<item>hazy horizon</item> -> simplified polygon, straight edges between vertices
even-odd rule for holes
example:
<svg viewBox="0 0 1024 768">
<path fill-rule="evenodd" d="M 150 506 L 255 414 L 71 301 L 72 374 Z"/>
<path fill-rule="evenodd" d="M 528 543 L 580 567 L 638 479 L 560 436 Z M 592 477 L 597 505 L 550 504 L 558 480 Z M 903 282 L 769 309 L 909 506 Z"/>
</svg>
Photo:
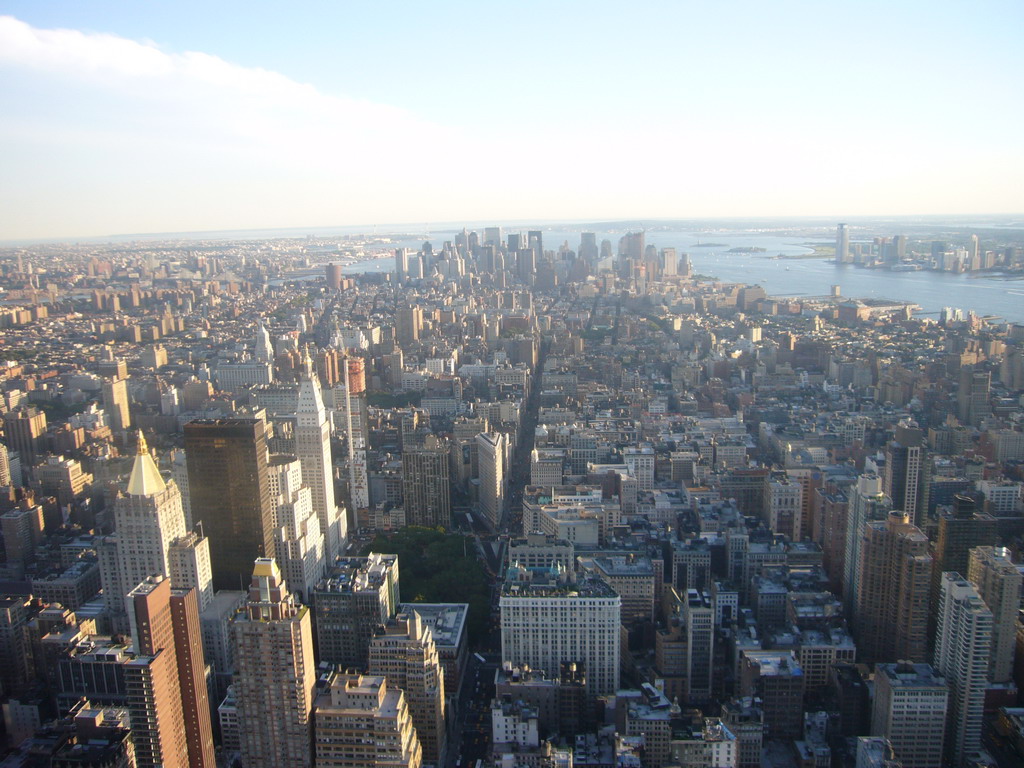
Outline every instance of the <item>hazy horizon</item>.
<svg viewBox="0 0 1024 768">
<path fill-rule="evenodd" d="M 95 235 L 0 239 L 0 247 L 9 247 L 69 243 L 100 243 L 136 239 L 157 241 L 250 240 L 264 240 L 321 237 L 449 234 L 466 228 L 472 231 L 494 226 L 510 232 L 532 229 L 587 231 L 591 229 L 610 229 L 614 230 L 645 229 L 647 225 L 670 226 L 676 229 L 697 232 L 737 232 L 751 230 L 766 231 L 819 228 L 831 231 L 840 222 L 867 229 L 876 228 L 892 233 L 885 225 L 907 228 L 939 227 L 978 230 L 994 229 L 1001 232 L 1024 232 L 1024 214 L 1013 213 L 1001 214 L 984 214 L 865 216 L 838 217 L 832 216 L 771 216 L 639 217 L 564 219 L 457 220 L 433 222 L 393 222 L 381 224 L 328 224 L 301 226 L 142 232 L 118 232 Z"/>
</svg>

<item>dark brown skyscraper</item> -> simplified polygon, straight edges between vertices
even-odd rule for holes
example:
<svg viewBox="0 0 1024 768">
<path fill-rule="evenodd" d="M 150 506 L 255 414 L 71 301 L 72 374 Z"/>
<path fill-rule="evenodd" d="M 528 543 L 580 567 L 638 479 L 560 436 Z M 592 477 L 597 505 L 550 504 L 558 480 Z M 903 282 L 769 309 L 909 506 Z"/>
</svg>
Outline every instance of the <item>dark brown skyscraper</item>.
<svg viewBox="0 0 1024 768">
<path fill-rule="evenodd" d="M 196 590 L 172 589 L 169 579 L 157 576 L 138 585 L 128 594 L 133 640 L 138 657 L 125 666 L 125 677 L 129 700 L 129 709 L 138 765 L 143 768 L 147 766 L 213 768 L 215 761 L 210 713 L 206 690 Z"/>
<path fill-rule="evenodd" d="M 170 605 L 177 661 L 179 687 L 181 691 L 182 707 L 190 768 L 212 768 L 216 765 L 209 702 L 206 683 L 202 635 L 199 616 L 199 595 L 195 588 L 172 588 L 170 599 Z"/>
<path fill-rule="evenodd" d="M 252 563 L 258 558 L 275 556 L 275 549 L 272 526 L 272 505 L 269 488 L 268 460 L 265 423 L 258 419 L 212 419 L 189 422 L 184 428 L 191 508 L 194 522 L 201 523 L 209 542 L 214 590 L 238 589 L 247 583 L 252 572 Z"/>
</svg>

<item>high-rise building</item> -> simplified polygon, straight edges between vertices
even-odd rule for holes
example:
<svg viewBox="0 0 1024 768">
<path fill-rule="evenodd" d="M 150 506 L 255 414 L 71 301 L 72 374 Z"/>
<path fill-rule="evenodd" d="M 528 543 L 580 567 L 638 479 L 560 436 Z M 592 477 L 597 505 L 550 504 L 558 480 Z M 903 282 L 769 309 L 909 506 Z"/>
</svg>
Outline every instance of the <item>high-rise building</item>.
<svg viewBox="0 0 1024 768">
<path fill-rule="evenodd" d="M 275 548 L 282 574 L 294 593 L 307 603 L 311 598 L 312 590 L 324 575 L 326 564 L 324 549 L 324 537 L 320 528 L 320 522 L 313 508 L 311 488 L 304 485 L 301 464 L 297 458 L 287 455 L 276 455 L 271 457 L 269 472 L 271 494 L 275 508 L 274 520 Z"/>
<path fill-rule="evenodd" d="M 904 768 L 935 768 L 942 765 L 948 703 L 948 688 L 945 680 L 929 664 L 900 662 L 880 664 L 875 667 L 875 694 L 871 724 L 871 735 L 888 738 Z"/>
<path fill-rule="evenodd" d="M 233 618 L 231 626 L 235 665 L 234 688 L 237 709 L 241 759 L 246 768 L 306 768 L 311 765 L 312 710 L 316 673 L 309 608 L 294 601 L 273 558 L 260 558 L 255 561 L 248 600 L 245 605 Z"/>
<path fill-rule="evenodd" d="M 971 548 L 982 546 L 994 546 L 998 540 L 997 520 L 990 515 L 977 510 L 974 499 L 960 494 L 953 496 L 952 508 L 940 512 L 938 529 L 933 552 L 934 563 L 930 595 L 930 637 L 934 639 L 938 619 L 940 591 L 945 572 L 968 574 Z"/>
<path fill-rule="evenodd" d="M 253 358 L 258 362 L 266 364 L 274 362 L 274 349 L 269 332 L 262 320 L 258 324 L 256 336 L 255 335 Z"/>
<path fill-rule="evenodd" d="M 421 746 L 405 694 L 382 675 L 332 674 L 326 688 L 317 698 L 315 704 L 315 768 L 354 768 L 358 766 L 377 766 L 391 768 L 419 768 L 423 758 Z"/>
<path fill-rule="evenodd" d="M 687 673 L 685 690 L 688 702 L 707 702 L 712 700 L 714 660 L 715 610 L 702 593 L 690 588 L 683 604 L 683 613 L 685 624 L 687 656 Z"/>
<path fill-rule="evenodd" d="M 38 483 L 43 494 L 55 496 L 62 507 L 71 504 L 75 498 L 80 495 L 93 480 L 93 475 L 83 472 L 81 463 L 75 459 L 67 459 L 59 455 L 48 455 L 44 463 L 35 467 L 35 478 Z"/>
<path fill-rule="evenodd" d="M 340 289 L 343 276 L 343 265 L 331 262 L 325 265 L 325 277 L 328 289 L 335 290 Z"/>
<path fill-rule="evenodd" d="M 861 661 L 878 661 L 897 660 L 920 661 L 927 657 L 927 631 L 932 560 L 927 537 L 911 523 L 909 515 L 893 510 L 885 521 L 866 523 L 861 552 L 854 626 L 858 632 L 857 645 L 861 653 Z"/>
<path fill-rule="evenodd" d="M 642 260 L 645 249 L 645 231 L 638 232 L 628 232 L 619 239 L 618 251 L 620 255 L 636 262 Z"/>
<path fill-rule="evenodd" d="M 400 248 L 395 250 L 394 256 L 395 260 L 395 276 L 397 285 L 403 285 L 406 281 L 409 269 L 409 265 L 410 253 L 409 249 L 404 248 Z"/>
<path fill-rule="evenodd" d="M 192 531 L 172 541 L 168 550 L 168 560 L 169 574 L 174 587 L 184 589 L 195 588 L 197 592 L 198 609 L 201 613 L 211 604 L 214 594 L 212 583 L 212 571 L 210 559 L 208 539 L 202 535 L 201 531 Z"/>
<path fill-rule="evenodd" d="M 329 569 L 328 576 L 317 585 L 312 596 L 320 661 L 344 667 L 366 667 L 369 644 L 379 626 L 385 625 L 397 612 L 400 600 L 398 556 L 371 553 L 368 557 L 339 558 Z"/>
<path fill-rule="evenodd" d="M 29 624 L 36 612 L 31 599 L 24 596 L 0 595 L 0 686 L 5 696 L 17 696 L 27 692 L 33 681 L 33 658 L 31 647 Z"/>
<path fill-rule="evenodd" d="M 660 264 L 663 275 L 667 277 L 676 276 L 678 271 L 678 256 L 675 247 L 667 247 L 660 250 Z"/>
<path fill-rule="evenodd" d="M 424 760 L 437 765 L 444 765 L 447 748 L 446 707 L 443 671 L 431 629 L 424 624 L 418 613 L 414 611 L 407 614 L 397 614 L 369 644 L 369 673 L 375 675 L 385 675 L 389 684 L 404 691 L 422 748 Z"/>
<path fill-rule="evenodd" d="M 596 233 L 590 232 L 582 232 L 577 256 L 591 266 L 595 265 L 599 256 L 599 248 L 596 239 Z"/>
<path fill-rule="evenodd" d="M 837 228 L 835 254 L 835 264 L 847 264 L 850 260 L 849 235 L 846 223 L 838 223 Z"/>
<path fill-rule="evenodd" d="M 858 589 L 858 570 L 865 526 L 870 521 L 885 520 L 892 505 L 892 500 L 882 492 L 882 479 L 872 473 L 860 476 L 855 487 L 850 492 L 848 507 L 844 561 L 844 570 L 842 583 L 844 601 L 851 613 L 856 605 Z"/>
<path fill-rule="evenodd" d="M 104 381 L 102 387 L 103 405 L 109 416 L 111 430 L 116 433 L 122 434 L 131 427 L 127 382 L 127 378 L 114 377 Z"/>
<path fill-rule="evenodd" d="M 989 667 L 989 655 L 992 643 L 993 615 L 973 585 L 956 572 L 947 572 L 942 575 L 940 602 L 934 660 L 935 669 L 946 678 L 949 688 L 949 715 L 946 748 L 946 765 L 961 766 L 981 745 L 981 734 Z"/>
<path fill-rule="evenodd" d="M 419 340 L 419 335 L 423 327 L 423 310 L 419 307 L 406 307 L 398 310 L 396 321 L 397 322 L 396 337 L 399 344 L 403 347 L 408 347 Z"/>
<path fill-rule="evenodd" d="M 803 734 L 803 698 L 805 690 L 805 676 L 792 651 L 744 651 L 742 653 L 740 672 L 740 692 L 742 696 L 755 696 L 761 699 L 764 719 L 765 737 L 776 740 L 797 739 Z"/>
<path fill-rule="evenodd" d="M 527 247 L 535 250 L 538 260 L 543 256 L 543 232 L 540 230 L 531 230 L 527 232 Z"/>
<path fill-rule="evenodd" d="M 581 664 L 586 671 L 587 695 L 594 697 L 615 692 L 619 683 L 620 644 L 617 640 L 621 621 L 621 598 L 598 577 L 583 577 L 575 583 L 571 572 L 561 572 L 555 577 L 541 579 L 525 568 L 509 567 L 499 601 L 503 661 L 540 670 L 560 670 L 563 662 Z"/>
<path fill-rule="evenodd" d="M 810 521 L 804 522 L 802 518 L 803 496 L 803 488 L 800 483 L 791 481 L 788 477 L 769 478 L 764 487 L 764 512 L 769 526 L 773 533 L 784 535 L 791 541 L 801 541 L 804 535 L 804 528 Z"/>
<path fill-rule="evenodd" d="M 476 441 L 478 458 L 480 489 L 479 494 L 479 506 L 484 519 L 493 527 L 497 527 L 501 522 L 504 510 L 505 486 L 504 465 L 505 461 L 506 437 L 503 433 L 492 432 L 477 434 Z"/>
<path fill-rule="evenodd" d="M 189 479 L 190 501 L 194 523 L 201 524 L 209 540 L 214 590 L 239 589 L 251 573 L 253 560 L 274 555 L 273 510 L 269 483 L 266 423 L 259 419 L 238 418 L 191 421 L 184 426 L 185 445 Z"/>
<path fill-rule="evenodd" d="M 992 647 L 990 657 L 990 680 L 995 683 L 1003 683 L 1012 680 L 1016 642 L 1016 633 L 1022 594 L 1024 594 L 1024 566 L 1012 562 L 1010 550 L 1002 547 L 981 546 L 970 549 L 968 579 L 973 584 L 993 615 Z"/>
<path fill-rule="evenodd" d="M 11 463 L 8 449 L 5 444 L 0 443 L 0 487 L 13 485 L 13 477 L 11 469 Z"/>
<path fill-rule="evenodd" d="M 885 452 L 884 492 L 892 500 L 893 508 L 905 512 L 914 524 L 920 526 L 928 507 L 929 484 L 927 455 L 924 439 L 924 432 L 912 422 L 904 421 L 896 427 L 894 439 L 886 445 Z"/>
<path fill-rule="evenodd" d="M 449 459 L 447 447 L 432 436 L 427 436 L 424 445 L 411 447 L 402 453 L 402 480 L 405 515 L 409 524 L 432 527 L 442 526 L 448 529 L 451 525 L 451 496 Z"/>
<path fill-rule="evenodd" d="M 987 370 L 978 370 L 968 365 L 961 368 L 959 377 L 958 400 L 958 418 L 964 425 L 978 426 L 982 420 L 991 414 L 990 392 L 991 382 L 991 372 Z"/>
<path fill-rule="evenodd" d="M 503 236 L 501 227 L 491 226 L 493 227 L 485 227 L 484 232 L 482 245 L 486 246 L 489 245 L 497 247 L 501 247 Z"/>
<path fill-rule="evenodd" d="M 19 453 L 23 470 L 31 468 L 43 452 L 43 448 L 41 439 L 46 430 L 46 418 L 45 413 L 33 407 L 23 407 L 4 413 L 3 418 L 5 440 L 10 451 Z"/>
<path fill-rule="evenodd" d="M 171 576 L 169 553 L 172 542 L 186 535 L 185 521 L 179 492 L 173 480 L 164 482 L 150 454 L 144 436 L 139 431 L 136 455 L 124 494 L 118 496 L 114 504 L 115 533 L 100 546 L 101 573 L 106 607 L 114 615 L 125 613 L 125 595 L 150 576 Z"/>
<path fill-rule="evenodd" d="M 335 502 L 333 468 L 330 450 L 330 422 L 322 400 L 319 384 L 307 354 L 299 387 L 295 434 L 296 454 L 301 464 L 303 482 L 311 488 L 313 508 L 317 515 L 324 538 L 325 553 L 328 562 L 345 551 L 347 544 L 348 527 L 346 518 Z"/>
<path fill-rule="evenodd" d="M 124 673 L 137 765 L 148 768 L 184 766 L 213 768 L 215 760 L 196 594 L 195 589 L 172 589 L 169 579 L 158 576 L 145 580 L 128 593 L 126 600 L 136 657 L 125 664 Z"/>
<path fill-rule="evenodd" d="M 0 532 L 2 532 L 7 566 L 11 568 L 22 568 L 35 560 L 37 546 L 43 541 L 44 523 L 43 509 L 41 505 L 31 503 L 24 498 L 20 503 L 0 516 Z"/>
<path fill-rule="evenodd" d="M 360 358 L 346 358 L 342 361 L 344 388 L 344 420 L 349 476 L 349 492 L 353 513 L 357 515 L 369 507 L 370 502 L 366 455 L 366 442 L 367 426 L 364 420 L 366 415 L 365 388 L 365 362 Z M 339 406 L 335 398 L 335 408 Z"/>
</svg>

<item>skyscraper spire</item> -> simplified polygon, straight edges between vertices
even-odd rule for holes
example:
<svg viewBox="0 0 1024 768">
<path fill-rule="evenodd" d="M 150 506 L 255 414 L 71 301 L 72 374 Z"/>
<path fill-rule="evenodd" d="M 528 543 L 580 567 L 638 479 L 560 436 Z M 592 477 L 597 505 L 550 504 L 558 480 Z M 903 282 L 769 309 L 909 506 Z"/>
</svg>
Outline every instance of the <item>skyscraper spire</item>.
<svg viewBox="0 0 1024 768">
<path fill-rule="evenodd" d="M 148 450 L 147 443 L 141 430 L 139 430 L 136 456 L 127 486 L 127 494 L 135 496 L 152 496 L 164 491 L 166 486 L 153 459 Z"/>
<path fill-rule="evenodd" d="M 313 362 L 309 352 L 309 348 L 308 345 L 303 348 L 302 369 L 302 376 L 307 379 L 313 379 Z"/>
</svg>

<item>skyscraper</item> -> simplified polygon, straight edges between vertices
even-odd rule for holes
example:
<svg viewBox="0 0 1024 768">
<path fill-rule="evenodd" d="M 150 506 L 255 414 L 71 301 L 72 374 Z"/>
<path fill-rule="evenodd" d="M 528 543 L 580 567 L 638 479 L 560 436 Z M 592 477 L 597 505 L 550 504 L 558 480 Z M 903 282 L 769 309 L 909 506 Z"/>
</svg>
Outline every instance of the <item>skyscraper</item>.
<svg viewBox="0 0 1024 768">
<path fill-rule="evenodd" d="M 431 630 L 423 622 L 418 613 L 414 611 L 407 614 L 397 614 L 369 644 L 369 673 L 386 676 L 388 683 L 404 691 L 422 748 L 424 760 L 441 766 L 444 762 L 447 749 L 446 706 L 443 672 Z"/>
<path fill-rule="evenodd" d="M 398 310 L 396 321 L 397 321 L 397 331 L 396 336 L 398 341 L 401 346 L 406 347 L 410 346 L 419 340 L 419 335 L 423 325 L 423 310 L 419 307 L 406 307 Z"/>
<path fill-rule="evenodd" d="M 892 500 L 893 508 L 905 512 L 913 523 L 919 526 L 923 524 L 923 517 L 928 510 L 929 483 L 927 453 L 925 447 L 923 431 L 913 422 L 906 420 L 897 425 L 894 439 L 886 445 L 885 455 L 884 492 Z"/>
<path fill-rule="evenodd" d="M 213 598 L 212 573 L 208 539 L 199 532 L 192 531 L 172 541 L 168 550 L 169 573 L 174 587 L 184 589 L 196 587 L 199 610 L 201 612 L 211 605 Z"/>
<path fill-rule="evenodd" d="M 252 562 L 258 558 L 274 555 L 273 512 L 269 486 L 266 424 L 261 419 L 240 419 L 198 420 L 185 424 L 184 432 L 193 522 L 200 524 L 209 540 L 214 590 L 238 589 L 252 571 Z"/>
<path fill-rule="evenodd" d="M 927 657 L 927 632 L 929 596 L 932 561 L 927 537 L 910 522 L 909 515 L 893 510 L 885 521 L 866 523 L 860 559 L 859 583 L 854 625 L 858 632 L 857 643 L 862 661 L 886 661 L 891 659 L 921 661 Z"/>
<path fill-rule="evenodd" d="M 591 266 L 595 265 L 598 260 L 599 254 L 599 250 L 596 238 L 596 234 L 592 232 L 582 232 L 577 256 Z"/>
<path fill-rule="evenodd" d="M 619 686 L 620 644 L 617 639 L 621 622 L 621 598 L 598 577 L 585 577 L 576 583 L 571 573 L 562 572 L 550 580 L 534 580 L 526 569 L 509 567 L 499 601 L 503 661 L 517 665 L 528 664 L 532 669 L 560 670 L 562 662 L 576 662 L 585 668 L 588 696 L 593 697 L 613 693 Z"/>
<path fill-rule="evenodd" d="M 408 273 L 410 253 L 409 249 L 403 248 L 399 248 L 395 250 L 395 270 L 396 284 L 403 285 L 406 281 Z"/>
<path fill-rule="evenodd" d="M 24 407 L 3 414 L 5 440 L 9 449 L 19 454 L 23 471 L 31 469 L 42 452 L 41 436 L 45 433 L 47 423 L 45 413 L 33 407 Z"/>
<path fill-rule="evenodd" d="M 309 608 L 296 603 L 272 558 L 258 558 L 254 564 L 248 602 L 233 618 L 231 628 L 236 670 L 233 685 L 236 698 L 242 763 L 248 768 L 307 768 L 311 763 L 312 707 L 316 673 Z"/>
<path fill-rule="evenodd" d="M 255 360 L 261 363 L 274 363 L 274 350 L 270 335 L 265 325 L 261 320 L 258 326 L 255 338 L 253 356 Z"/>
<path fill-rule="evenodd" d="M 504 472 L 506 437 L 503 433 L 492 432 L 477 434 L 476 441 L 478 455 L 479 477 L 480 482 L 479 503 L 481 513 L 490 526 L 496 527 L 501 523 L 504 510 L 504 499 L 505 479 Z"/>
<path fill-rule="evenodd" d="M 114 504 L 115 533 L 100 546 L 101 572 L 106 607 L 113 614 L 125 614 L 125 596 L 148 577 L 171 575 L 169 552 L 172 542 L 186 535 L 185 521 L 179 492 L 173 480 L 165 483 L 150 454 L 145 440 L 140 430 L 135 458 L 124 494 L 118 496 Z"/>
<path fill-rule="evenodd" d="M 339 558 L 330 568 L 328 575 L 313 591 L 312 600 L 314 607 L 319 660 L 344 667 L 362 667 L 366 665 L 369 644 L 379 626 L 385 625 L 397 612 L 400 600 L 398 556 L 371 553 L 368 557 Z"/>
<path fill-rule="evenodd" d="M 958 418 L 964 425 L 978 426 L 982 420 L 991 414 L 990 392 L 991 384 L 991 372 L 987 370 L 980 370 L 968 365 L 961 368 L 959 378 L 959 385 L 957 394 L 958 402 Z"/>
<path fill-rule="evenodd" d="M 109 415 L 111 430 L 118 434 L 123 434 L 131 425 L 127 387 L 127 379 L 118 377 L 104 380 L 102 387 L 103 405 Z"/>
<path fill-rule="evenodd" d="M 835 253 L 835 264 L 845 264 L 849 262 L 849 235 L 846 223 L 839 223 L 837 227 Z"/>
<path fill-rule="evenodd" d="M 343 369 L 346 448 L 348 453 L 349 493 L 354 514 L 358 515 L 369 506 L 369 486 L 366 462 L 365 441 L 366 429 L 363 419 L 366 415 L 365 400 L 361 397 L 365 391 L 365 364 L 361 358 L 345 358 L 342 362 Z M 358 406 L 358 417 L 354 418 L 353 409 Z M 359 422 L 359 430 L 355 429 L 357 418 Z"/>
<path fill-rule="evenodd" d="M 311 488 L 313 508 L 319 520 L 324 539 L 325 554 L 328 562 L 344 552 L 347 545 L 348 530 L 346 517 L 336 504 L 334 492 L 333 467 L 330 450 L 330 421 L 324 407 L 318 382 L 307 354 L 304 363 L 304 368 L 299 385 L 295 435 L 296 454 L 301 464 L 303 482 Z"/>
<path fill-rule="evenodd" d="M 779 740 L 800 738 L 803 728 L 802 704 L 806 684 L 805 675 L 793 652 L 781 651 L 742 651 L 739 687 L 742 696 L 756 696 L 761 699 L 764 716 L 765 737 Z"/>
<path fill-rule="evenodd" d="M 935 768 L 942 765 L 948 703 L 948 690 L 946 682 L 929 664 L 901 662 L 876 665 L 875 673 L 875 694 L 871 725 L 871 734 L 888 738 L 904 768 Z"/>
<path fill-rule="evenodd" d="M 689 589 L 683 604 L 683 613 L 686 625 L 687 651 L 687 674 L 685 691 L 689 702 L 706 702 L 712 700 L 714 662 L 714 638 L 715 610 L 697 589 Z"/>
<path fill-rule="evenodd" d="M 977 510 L 973 498 L 958 494 L 954 496 L 952 509 L 944 510 L 939 516 L 939 524 L 933 552 L 934 563 L 930 596 L 930 610 L 929 635 L 934 640 L 938 620 L 940 591 L 945 572 L 968 573 L 971 548 L 996 545 L 998 538 L 997 520 L 990 515 Z"/>
<path fill-rule="evenodd" d="M 937 671 L 946 677 L 950 689 L 946 752 L 947 765 L 962 766 L 966 758 L 980 748 L 982 724 L 989 667 L 989 656 L 992 640 L 993 616 L 974 586 L 958 573 L 946 572 L 942 576 L 934 665 Z"/>
<path fill-rule="evenodd" d="M 501 246 L 502 242 L 502 231 L 501 227 L 484 227 L 483 245 Z"/>
<path fill-rule="evenodd" d="M 428 436 L 423 446 L 413 446 L 402 453 L 402 477 L 404 504 L 406 520 L 412 525 L 451 527 L 451 497 L 448 449 L 433 436 Z"/>
<path fill-rule="evenodd" d="M 992 647 L 990 657 L 990 678 L 993 683 L 1003 683 L 1012 680 L 1016 641 L 1016 632 L 1022 592 L 1024 585 L 1024 567 L 1011 561 L 1011 551 L 1002 547 L 980 546 L 970 549 L 968 578 L 993 614 Z"/>
<path fill-rule="evenodd" d="M 205 678 L 196 594 L 194 589 L 172 590 L 169 579 L 159 576 L 147 579 L 135 587 L 126 598 L 136 656 L 125 665 L 125 682 L 137 763 L 141 768 L 210 767 L 215 765 L 212 731 Z"/>
<path fill-rule="evenodd" d="M 274 524 L 276 552 L 284 578 L 294 592 L 307 602 L 311 599 L 312 590 L 324 575 L 326 564 L 324 549 L 324 537 L 321 531 L 319 519 L 314 512 L 310 488 L 303 483 L 301 464 L 296 457 L 285 455 L 272 456 L 269 471 L 271 494 L 275 504 Z"/>
<path fill-rule="evenodd" d="M 882 479 L 873 473 L 860 476 L 855 487 L 850 491 L 846 532 L 843 581 L 843 599 L 851 613 L 857 600 L 860 557 L 866 523 L 873 521 L 884 520 L 892 506 L 891 499 L 882 492 Z"/>
<path fill-rule="evenodd" d="M 532 230 L 527 232 L 527 246 L 534 251 L 536 260 L 538 263 L 543 256 L 543 232 L 539 230 Z"/>
</svg>

